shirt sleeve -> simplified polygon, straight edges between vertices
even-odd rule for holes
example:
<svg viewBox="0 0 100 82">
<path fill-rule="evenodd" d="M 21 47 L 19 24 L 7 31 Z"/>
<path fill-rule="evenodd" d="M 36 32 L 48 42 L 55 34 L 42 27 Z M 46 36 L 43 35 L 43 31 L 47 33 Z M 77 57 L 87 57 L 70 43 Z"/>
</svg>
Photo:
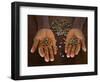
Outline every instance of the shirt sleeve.
<svg viewBox="0 0 100 82">
<path fill-rule="evenodd" d="M 86 18 L 79 17 L 74 19 L 72 27 L 75 28 L 81 29 L 81 31 L 86 20 Z"/>
<path fill-rule="evenodd" d="M 49 21 L 49 20 L 48 16 L 37 16 L 36 18 L 38 29 L 45 28 L 50 28 Z"/>
</svg>

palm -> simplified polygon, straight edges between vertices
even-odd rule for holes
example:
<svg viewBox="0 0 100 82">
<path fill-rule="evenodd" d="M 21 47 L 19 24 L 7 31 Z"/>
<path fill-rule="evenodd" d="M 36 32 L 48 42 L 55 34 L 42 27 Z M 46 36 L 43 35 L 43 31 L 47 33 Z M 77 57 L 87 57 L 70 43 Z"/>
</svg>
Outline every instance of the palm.
<svg viewBox="0 0 100 82">
<path fill-rule="evenodd" d="M 34 41 L 33 45 L 31 49 L 31 51 L 33 54 L 38 47 L 38 51 L 41 57 L 44 57 L 44 59 L 46 62 L 53 61 L 54 61 L 54 54 L 56 54 L 57 53 L 56 48 L 56 42 L 55 37 L 53 33 L 50 29 L 42 29 L 38 31 L 34 39 Z"/>
<path fill-rule="evenodd" d="M 71 29 L 68 33 L 66 37 L 66 38 L 65 42 L 66 40 L 65 45 L 65 53 L 66 53 L 68 58 L 70 57 L 73 58 L 76 54 L 77 56 L 79 52 L 82 47 L 82 49 L 85 53 L 86 52 L 85 41 L 83 34 L 79 29 Z"/>
</svg>

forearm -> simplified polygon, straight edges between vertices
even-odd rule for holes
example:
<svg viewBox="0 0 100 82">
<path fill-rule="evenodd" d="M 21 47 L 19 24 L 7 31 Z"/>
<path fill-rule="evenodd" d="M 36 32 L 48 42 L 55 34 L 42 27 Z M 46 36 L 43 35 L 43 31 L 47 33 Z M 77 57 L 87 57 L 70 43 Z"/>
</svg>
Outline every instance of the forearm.
<svg viewBox="0 0 100 82">
<path fill-rule="evenodd" d="M 50 28 L 48 16 L 37 16 L 36 18 L 38 29 L 45 28 Z"/>
<path fill-rule="evenodd" d="M 86 18 L 78 17 L 79 18 L 75 18 L 73 23 L 72 28 L 76 28 L 82 30 L 84 24 L 86 20 Z"/>
</svg>

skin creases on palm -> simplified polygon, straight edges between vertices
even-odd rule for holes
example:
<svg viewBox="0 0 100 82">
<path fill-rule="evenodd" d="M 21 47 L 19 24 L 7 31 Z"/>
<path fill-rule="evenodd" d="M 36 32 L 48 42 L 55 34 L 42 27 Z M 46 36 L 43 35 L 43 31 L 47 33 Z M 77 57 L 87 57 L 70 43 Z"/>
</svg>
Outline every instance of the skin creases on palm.
<svg viewBox="0 0 100 82">
<path fill-rule="evenodd" d="M 45 38 L 44 39 L 40 41 L 39 46 L 45 46 L 43 47 L 47 46 L 48 47 L 53 45 L 52 42 L 52 40 L 47 37 Z"/>
<path fill-rule="evenodd" d="M 85 39 L 83 34 L 81 30 L 77 29 L 71 29 L 68 33 L 66 37 L 65 44 L 65 52 L 67 57 L 70 58 L 68 57 L 74 58 L 76 54 L 77 56 L 79 52 L 82 47 L 82 49 L 85 53 L 86 52 Z"/>
<path fill-rule="evenodd" d="M 32 48 L 33 49 L 35 45 L 35 51 L 37 47 L 40 57 L 41 56 L 42 57 L 44 57 L 44 59 L 46 62 L 53 61 L 54 61 L 54 54 L 58 53 L 57 52 L 56 46 L 56 42 L 55 37 L 53 33 L 50 29 L 40 29 L 37 33 L 34 39 L 34 42 Z"/>
<path fill-rule="evenodd" d="M 56 40 L 54 34 L 51 30 L 52 29 L 43 29 L 39 30 L 35 38 L 33 39 L 36 39 L 40 41 L 39 44 L 46 46 L 48 45 L 49 46 L 55 45 L 56 44 Z"/>
</svg>

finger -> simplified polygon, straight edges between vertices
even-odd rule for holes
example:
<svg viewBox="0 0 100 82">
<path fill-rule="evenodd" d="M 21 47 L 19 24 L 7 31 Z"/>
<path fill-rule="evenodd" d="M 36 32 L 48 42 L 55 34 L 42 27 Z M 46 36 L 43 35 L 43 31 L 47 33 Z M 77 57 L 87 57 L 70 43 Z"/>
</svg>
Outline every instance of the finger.
<svg viewBox="0 0 100 82">
<path fill-rule="evenodd" d="M 75 49 L 76 45 L 73 45 L 71 51 L 71 58 L 74 58 L 75 54 Z"/>
<path fill-rule="evenodd" d="M 75 55 L 78 55 L 79 52 L 81 47 L 80 48 L 80 44 L 77 44 L 76 47 L 75 51 Z"/>
<path fill-rule="evenodd" d="M 67 37 L 66 41 L 65 39 L 65 53 L 69 52 L 67 50 L 69 43 L 68 43 L 70 39 L 70 37 Z"/>
<path fill-rule="evenodd" d="M 39 41 L 40 40 L 34 39 L 34 41 L 31 49 L 31 53 L 34 53 L 38 45 Z"/>
<path fill-rule="evenodd" d="M 41 57 L 44 57 L 45 53 L 44 52 L 43 47 L 39 47 L 38 50 L 39 53 Z"/>
<path fill-rule="evenodd" d="M 50 61 L 54 61 L 54 55 L 52 47 L 49 47 L 49 51 L 50 57 Z"/>
<path fill-rule="evenodd" d="M 58 54 L 57 53 L 57 46 L 52 46 L 54 55 Z"/>
<path fill-rule="evenodd" d="M 44 49 L 45 54 L 44 58 L 45 62 L 49 62 L 49 57 L 48 48 L 46 46 Z"/>
<path fill-rule="evenodd" d="M 67 41 L 65 44 L 65 53 L 67 53 L 68 43 Z"/>
<path fill-rule="evenodd" d="M 67 58 L 70 58 L 71 57 L 70 53 L 71 55 L 71 51 L 72 45 L 68 45 L 67 50 Z"/>
<path fill-rule="evenodd" d="M 82 42 L 82 49 L 85 53 L 86 51 L 85 41 L 84 40 L 80 41 Z"/>
<path fill-rule="evenodd" d="M 67 39 L 63 38 L 64 41 Z"/>
<path fill-rule="evenodd" d="M 57 50 L 56 41 L 51 42 L 54 44 L 52 46 L 53 50 L 55 56 L 57 54 Z"/>
</svg>

